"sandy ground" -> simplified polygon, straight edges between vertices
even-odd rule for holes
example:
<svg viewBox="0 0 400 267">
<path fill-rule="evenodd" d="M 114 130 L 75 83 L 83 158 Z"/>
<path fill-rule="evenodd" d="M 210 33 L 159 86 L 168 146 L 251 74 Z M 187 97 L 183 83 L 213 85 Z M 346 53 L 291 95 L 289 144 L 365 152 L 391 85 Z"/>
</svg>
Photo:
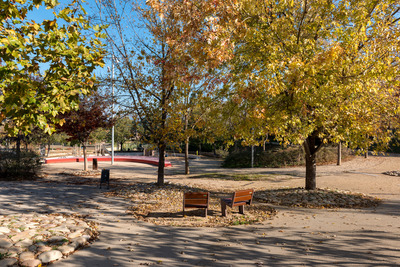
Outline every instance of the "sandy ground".
<svg viewBox="0 0 400 267">
<path fill-rule="evenodd" d="M 106 198 L 96 184 L 88 185 L 78 185 L 59 183 L 48 183 L 26 182 L 22 183 L 2 182 L 0 189 L 0 213 L 7 214 L 26 212 L 58 212 L 87 214 L 89 218 L 99 223 L 100 238 L 88 248 L 79 251 L 60 262 L 56 262 L 53 266 L 133 266 L 162 264 L 166 266 L 284 266 L 400 266 L 400 177 L 382 175 L 383 171 L 400 170 L 400 157 L 371 157 L 367 159 L 359 158 L 341 165 L 318 166 L 317 186 L 321 188 L 340 189 L 369 194 L 384 199 L 383 204 L 376 208 L 364 209 L 340 209 L 332 210 L 277 207 L 278 215 L 272 219 L 261 224 L 223 228 L 183 228 L 159 226 L 137 221 L 125 212 L 129 204 L 126 200 L 118 198 Z M 236 181 L 196 178 L 187 178 L 183 174 L 183 162 L 171 158 L 174 167 L 167 169 L 167 180 L 201 187 L 233 189 L 252 187 L 256 189 L 304 186 L 304 167 L 276 169 L 265 168 L 259 169 L 220 169 L 218 160 L 192 160 L 192 175 L 207 173 L 259 173 L 271 175 L 271 179 L 264 181 Z M 130 182 L 152 182 L 156 180 L 157 168 L 151 165 L 118 162 L 113 166 L 101 161 L 100 168 L 111 168 L 111 181 Z M 79 163 L 47 164 L 43 170 L 49 174 L 49 180 L 60 177 L 54 173 L 77 170 L 83 167 Z"/>
</svg>

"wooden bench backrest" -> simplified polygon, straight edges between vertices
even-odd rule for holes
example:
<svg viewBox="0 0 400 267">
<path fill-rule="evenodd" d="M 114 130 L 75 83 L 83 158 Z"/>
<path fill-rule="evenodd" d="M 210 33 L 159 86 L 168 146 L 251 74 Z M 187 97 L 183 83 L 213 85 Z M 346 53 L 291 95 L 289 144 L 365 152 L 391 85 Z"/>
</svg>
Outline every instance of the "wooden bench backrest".
<svg viewBox="0 0 400 267">
<path fill-rule="evenodd" d="M 254 192 L 254 190 L 252 189 L 248 189 L 246 190 L 242 190 L 234 192 L 232 198 L 232 206 L 242 205 L 244 204 L 240 202 L 247 202 L 245 203 L 249 205 L 251 204 Z"/>
<path fill-rule="evenodd" d="M 186 192 L 188 193 L 184 193 L 184 205 L 208 205 L 209 199 L 209 192 Z"/>
</svg>

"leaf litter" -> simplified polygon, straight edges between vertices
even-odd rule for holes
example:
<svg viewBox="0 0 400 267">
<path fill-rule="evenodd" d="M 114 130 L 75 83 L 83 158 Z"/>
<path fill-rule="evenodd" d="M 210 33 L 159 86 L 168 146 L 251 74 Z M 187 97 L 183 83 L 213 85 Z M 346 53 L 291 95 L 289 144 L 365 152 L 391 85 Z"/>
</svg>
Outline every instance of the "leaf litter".
<svg viewBox="0 0 400 267">
<path fill-rule="evenodd" d="M 278 205 L 295 207 L 329 209 L 340 208 L 360 208 L 375 207 L 381 203 L 380 199 L 360 193 L 353 193 L 348 191 L 327 189 L 307 190 L 300 188 L 289 188 L 268 190 L 262 189 L 258 191 L 256 189 L 252 205 L 245 207 L 245 215 L 239 214 L 237 207 L 233 208 L 227 208 L 228 213 L 226 217 L 221 216 L 220 198 L 230 197 L 230 195 L 233 191 L 225 189 L 208 188 L 202 188 L 199 186 L 194 186 L 170 183 L 160 186 L 154 183 L 135 183 L 118 188 L 105 194 L 110 197 L 114 196 L 129 199 L 132 204 L 127 211 L 139 220 L 159 225 L 164 225 L 186 227 L 223 227 L 235 225 L 243 225 L 261 223 L 274 217 L 278 213 L 272 205 Z M 202 191 L 210 191 L 210 202 L 208 212 L 208 216 L 204 218 L 204 209 L 190 209 L 185 212 L 185 216 L 183 216 L 183 196 L 184 192 L 199 192 Z"/>
</svg>

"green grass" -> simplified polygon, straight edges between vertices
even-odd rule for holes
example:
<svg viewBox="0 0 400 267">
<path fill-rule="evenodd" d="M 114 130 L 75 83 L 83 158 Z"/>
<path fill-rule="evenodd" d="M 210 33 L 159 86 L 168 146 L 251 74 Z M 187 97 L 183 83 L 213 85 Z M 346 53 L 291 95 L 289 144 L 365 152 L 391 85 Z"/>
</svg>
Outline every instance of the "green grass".
<svg viewBox="0 0 400 267">
<path fill-rule="evenodd" d="M 0 260 L 1 260 L 11 255 L 10 253 L 6 252 L 4 253 L 0 253 Z"/>
<path fill-rule="evenodd" d="M 234 174 L 212 173 L 202 173 L 204 174 L 195 175 L 191 175 L 190 178 L 199 179 L 199 178 L 216 179 L 230 180 L 237 181 L 272 181 L 278 179 L 276 178 L 282 179 L 283 175 L 267 174 L 250 173 L 246 174 Z M 288 176 L 284 178 L 293 178 L 290 176 Z"/>
<path fill-rule="evenodd" d="M 259 220 L 247 220 L 249 219 L 245 217 L 242 217 L 238 218 L 235 222 L 234 220 L 232 224 L 235 225 L 247 225 L 252 224 L 258 221 Z"/>
</svg>

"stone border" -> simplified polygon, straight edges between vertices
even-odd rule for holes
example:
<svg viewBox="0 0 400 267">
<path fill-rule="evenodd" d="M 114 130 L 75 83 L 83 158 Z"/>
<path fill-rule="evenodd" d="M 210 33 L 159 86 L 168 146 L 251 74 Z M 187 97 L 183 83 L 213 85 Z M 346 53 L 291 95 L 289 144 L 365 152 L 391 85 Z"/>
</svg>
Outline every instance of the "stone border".
<svg viewBox="0 0 400 267">
<path fill-rule="evenodd" d="M 7 266 L 23 266 L 30 267 L 43 266 L 66 257 L 74 252 L 78 249 L 86 246 L 98 237 L 97 227 L 95 223 L 87 220 L 77 215 L 53 214 L 41 214 L 33 213 L 31 214 L 17 214 L 0 216 L 0 267 Z"/>
</svg>

